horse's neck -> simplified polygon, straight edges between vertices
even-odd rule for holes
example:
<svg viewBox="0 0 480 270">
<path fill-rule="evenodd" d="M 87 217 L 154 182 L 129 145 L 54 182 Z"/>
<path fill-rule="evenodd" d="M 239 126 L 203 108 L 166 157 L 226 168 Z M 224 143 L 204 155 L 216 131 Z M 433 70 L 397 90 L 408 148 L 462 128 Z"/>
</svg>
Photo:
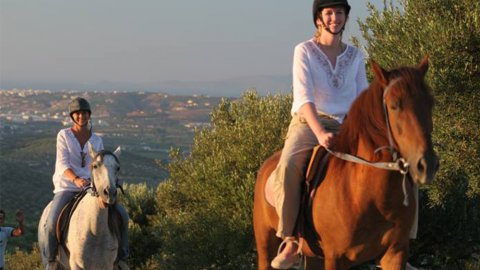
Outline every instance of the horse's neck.
<svg viewBox="0 0 480 270">
<path fill-rule="evenodd" d="M 108 230 L 108 208 L 100 208 L 98 198 L 87 194 L 83 200 L 84 206 L 81 211 L 83 212 L 79 216 L 81 220 L 83 220 L 84 225 L 94 234 L 101 233 Z"/>
<path fill-rule="evenodd" d="M 371 202 L 376 202 L 381 203 L 394 193 L 401 191 L 401 179 L 395 179 L 400 177 L 392 177 L 391 172 L 386 170 L 376 168 L 366 165 L 362 165 L 355 163 L 334 158 L 332 161 L 333 170 L 335 175 L 340 176 L 341 179 L 331 178 L 326 181 L 330 180 L 330 185 L 333 185 L 343 191 L 339 198 L 347 195 L 357 201 L 362 201 L 367 200 Z M 382 150 L 380 154 L 375 154 L 375 149 L 367 143 L 362 138 L 358 138 L 357 146 L 355 151 L 348 153 L 372 162 L 387 161 L 391 161 L 391 156 L 387 150 Z M 359 169 L 361 165 L 363 168 Z"/>
</svg>

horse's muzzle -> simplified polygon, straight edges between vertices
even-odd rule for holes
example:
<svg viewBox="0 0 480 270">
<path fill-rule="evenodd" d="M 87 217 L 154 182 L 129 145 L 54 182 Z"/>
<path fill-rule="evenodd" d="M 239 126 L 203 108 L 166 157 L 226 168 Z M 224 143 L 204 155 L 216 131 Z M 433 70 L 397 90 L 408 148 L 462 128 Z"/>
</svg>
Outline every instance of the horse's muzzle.
<svg viewBox="0 0 480 270">
<path fill-rule="evenodd" d="M 430 184 L 434 180 L 435 175 L 439 168 L 439 161 L 438 157 L 434 151 L 431 151 L 417 159 L 415 163 L 411 164 L 410 171 L 412 177 L 415 183 L 420 184 Z"/>
<path fill-rule="evenodd" d="M 114 204 L 115 204 L 116 200 L 117 191 L 116 187 L 112 187 L 110 188 L 105 188 L 103 191 L 102 197 L 104 198 L 103 200 L 106 205 L 110 206 Z"/>
</svg>

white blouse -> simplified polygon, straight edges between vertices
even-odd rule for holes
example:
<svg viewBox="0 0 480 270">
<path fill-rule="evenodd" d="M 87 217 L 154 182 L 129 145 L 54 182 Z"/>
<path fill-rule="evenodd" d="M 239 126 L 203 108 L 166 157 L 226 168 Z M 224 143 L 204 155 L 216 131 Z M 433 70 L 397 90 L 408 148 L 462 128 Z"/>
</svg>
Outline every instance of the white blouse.
<svg viewBox="0 0 480 270">
<path fill-rule="evenodd" d="M 85 179 L 89 179 L 91 174 L 90 171 L 91 158 L 89 152 L 87 143 L 81 148 L 80 144 L 71 130 L 71 128 L 67 128 L 60 130 L 57 136 L 55 172 L 53 176 L 54 192 L 55 193 L 62 191 L 81 191 L 71 180 L 66 178 L 63 174 L 68 168 L 72 169 L 77 176 Z M 96 152 L 104 149 L 104 148 L 102 139 L 93 132 L 89 140 Z M 82 159 L 84 159 L 84 165 L 82 168 Z"/>
<path fill-rule="evenodd" d="M 360 50 L 353 46 L 347 45 L 346 49 L 337 57 L 336 66 L 333 68 L 328 58 L 313 39 L 298 44 L 295 48 L 293 63 L 293 87 L 294 99 L 291 112 L 293 116 L 300 108 L 304 104 L 310 102 L 314 104 L 318 113 L 328 115 L 341 123 L 343 120 L 355 98 L 364 90 L 368 87 L 368 83 L 365 70 L 365 56 Z"/>
</svg>

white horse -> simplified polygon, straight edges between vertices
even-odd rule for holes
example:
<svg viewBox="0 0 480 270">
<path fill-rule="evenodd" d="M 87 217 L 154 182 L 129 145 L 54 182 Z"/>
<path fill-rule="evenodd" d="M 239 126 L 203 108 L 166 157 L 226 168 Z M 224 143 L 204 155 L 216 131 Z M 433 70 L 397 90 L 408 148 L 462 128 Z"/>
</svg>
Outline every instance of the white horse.
<svg viewBox="0 0 480 270">
<path fill-rule="evenodd" d="M 71 216 L 67 237 L 65 239 L 65 245 L 60 244 L 58 248 L 57 263 L 60 266 L 67 269 L 92 269 L 113 270 L 119 247 L 120 232 L 114 228 L 119 228 L 118 222 L 121 222 L 117 215 L 113 215 L 113 206 L 116 202 L 117 186 L 119 166 L 118 157 L 120 153 L 120 147 L 112 153 L 104 150 L 97 153 L 88 142 L 89 151 L 92 158 L 91 171 L 91 186 L 92 192 L 86 194 L 80 202 Z M 51 203 L 50 202 L 44 210 L 39 223 L 38 232 L 38 237 L 42 262 L 46 268 L 48 261 L 44 254 L 44 250 L 46 235 L 45 223 L 49 212 Z"/>
</svg>

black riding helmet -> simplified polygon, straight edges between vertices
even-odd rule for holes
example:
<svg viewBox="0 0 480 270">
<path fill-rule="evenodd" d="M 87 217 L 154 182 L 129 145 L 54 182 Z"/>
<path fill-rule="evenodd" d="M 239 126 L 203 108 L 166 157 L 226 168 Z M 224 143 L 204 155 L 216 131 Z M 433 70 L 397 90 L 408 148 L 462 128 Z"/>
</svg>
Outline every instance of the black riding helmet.
<svg viewBox="0 0 480 270">
<path fill-rule="evenodd" d="M 317 28 L 316 22 L 317 16 L 322 9 L 327 7 L 340 6 L 344 6 L 345 8 L 346 15 L 348 16 L 351 8 L 351 6 L 349 5 L 347 0 L 314 0 L 313 5 L 313 19 L 315 27 Z"/>
<path fill-rule="evenodd" d="M 81 111 L 86 111 L 90 113 L 91 115 L 91 111 L 90 106 L 87 100 L 83 98 L 78 97 L 74 99 L 69 103 L 68 108 L 70 116 L 71 117 L 74 112 Z"/>
</svg>

